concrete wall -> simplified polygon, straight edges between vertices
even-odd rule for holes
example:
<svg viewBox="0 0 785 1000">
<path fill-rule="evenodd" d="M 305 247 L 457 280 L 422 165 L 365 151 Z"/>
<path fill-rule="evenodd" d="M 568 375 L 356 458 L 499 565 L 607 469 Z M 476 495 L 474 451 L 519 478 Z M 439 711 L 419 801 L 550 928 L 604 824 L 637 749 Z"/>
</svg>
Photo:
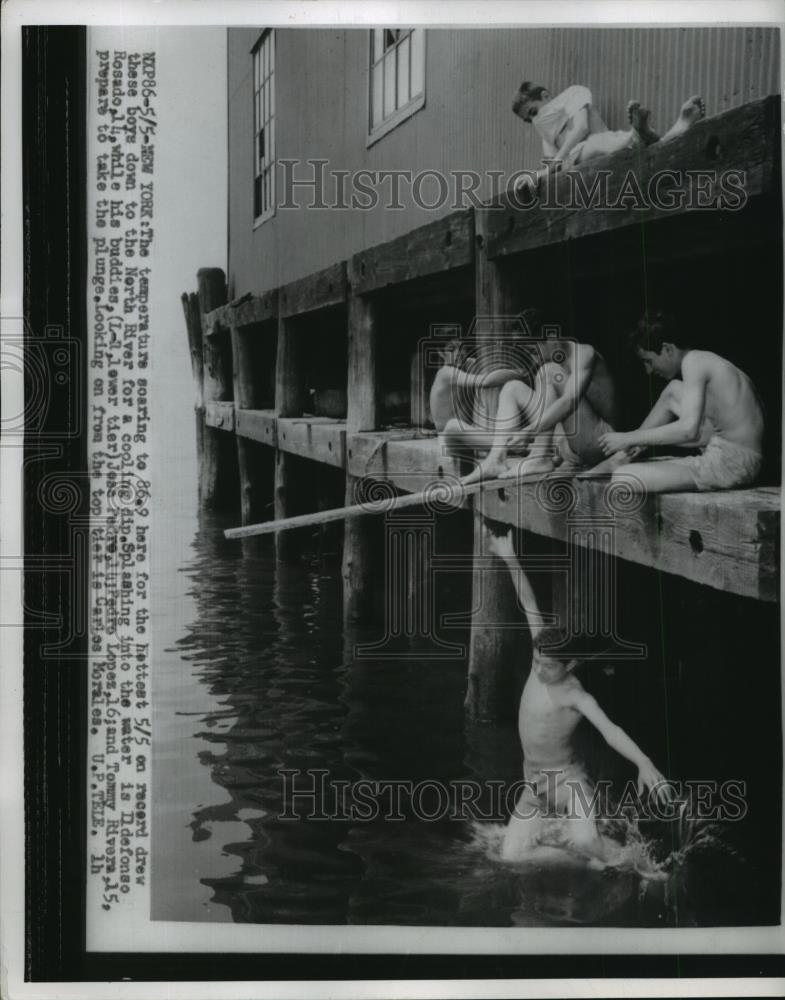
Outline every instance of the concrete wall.
<svg viewBox="0 0 785 1000">
<path fill-rule="evenodd" d="M 652 121 L 662 132 L 672 123 L 684 98 L 698 92 L 704 97 L 709 115 L 779 91 L 779 37 L 776 28 L 644 28 L 640 29 L 590 29 L 428 30 L 426 42 L 426 103 L 422 109 L 367 149 L 368 30 L 278 29 L 276 41 L 276 156 L 280 158 L 323 158 L 333 170 L 384 169 L 505 171 L 536 166 L 541 152 L 535 135 L 510 112 L 511 98 L 523 78 L 542 82 L 554 93 L 575 82 L 591 87 L 598 110 L 610 128 L 626 128 L 625 107 L 631 97 L 652 108 Z M 229 295 L 258 292 L 304 276 L 370 245 L 381 243 L 452 210 L 448 204 L 439 212 L 425 212 L 405 198 L 403 210 L 282 210 L 254 230 L 252 195 L 252 49 L 261 29 L 246 28 L 228 31 L 229 173 Z M 425 186 L 423 195 L 433 198 L 434 188 Z"/>
</svg>

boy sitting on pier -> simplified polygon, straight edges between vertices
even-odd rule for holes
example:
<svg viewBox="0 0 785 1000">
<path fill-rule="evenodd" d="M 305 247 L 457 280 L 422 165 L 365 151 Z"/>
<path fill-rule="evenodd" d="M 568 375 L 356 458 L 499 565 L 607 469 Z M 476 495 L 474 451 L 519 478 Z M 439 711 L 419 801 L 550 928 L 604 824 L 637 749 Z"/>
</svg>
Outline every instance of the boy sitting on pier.
<svg viewBox="0 0 785 1000">
<path fill-rule="evenodd" d="M 521 378 L 521 368 L 505 367 L 482 373 L 469 371 L 470 351 L 466 341 L 456 338 L 449 341 L 440 349 L 442 365 L 436 373 L 430 392 L 430 411 L 436 430 L 441 435 L 450 437 L 452 445 L 466 441 L 457 441 L 467 430 L 476 431 L 473 427 L 469 427 L 470 421 L 460 419 L 460 413 L 471 414 L 475 391 L 480 389 L 500 387 L 511 380 Z M 474 437 L 469 442 L 474 444 Z"/>
<path fill-rule="evenodd" d="M 649 322 L 644 316 L 632 336 L 633 345 L 647 372 L 669 380 L 657 402 L 638 430 L 627 432 L 606 431 L 600 438 L 601 448 L 609 460 L 593 471 L 613 471 L 615 479 L 630 476 L 626 481 L 651 492 L 733 489 L 751 485 L 761 470 L 764 415 L 754 385 L 746 374 L 726 359 L 710 351 L 692 349 L 679 330 L 673 317 L 659 310 Z M 700 454 L 627 464 L 638 452 L 653 446 L 672 446 L 700 449 Z"/>
<path fill-rule="evenodd" d="M 500 394 L 494 431 L 486 441 L 474 438 L 474 447 L 490 446 L 487 458 L 462 481 L 466 485 L 482 479 L 491 479 L 550 472 L 557 464 L 566 470 L 593 467 L 602 457 L 599 441 L 603 434 L 612 430 L 617 422 L 616 390 L 612 376 L 604 359 L 592 346 L 564 338 L 548 338 L 531 342 L 530 349 L 536 353 L 538 363 L 533 389 L 518 379 L 506 382 Z M 508 451 L 529 446 L 529 456 L 526 460 L 508 463 Z"/>
<path fill-rule="evenodd" d="M 531 669 L 521 697 L 518 721 L 524 760 L 525 787 L 517 802 L 505 832 L 501 855 L 505 861 L 524 861 L 539 844 L 547 843 L 572 850 L 596 864 L 610 860 L 604 843 L 597 830 L 596 803 L 592 802 L 594 788 L 572 746 L 572 737 L 582 717 L 588 719 L 610 746 L 638 768 L 638 794 L 642 796 L 646 788 L 665 800 L 669 795 L 666 780 L 633 740 L 618 726 L 614 724 L 573 673 L 579 661 L 559 651 L 566 637 L 558 628 L 544 627 L 533 589 L 515 554 L 511 530 L 503 535 L 485 528 L 486 549 L 503 560 L 509 568 L 519 601 L 526 614 L 532 636 L 533 650 Z"/>
<path fill-rule="evenodd" d="M 525 123 L 533 124 L 542 141 L 543 158 L 549 161 L 547 166 L 537 172 L 535 178 L 524 178 L 517 187 L 532 193 L 547 174 L 563 168 L 568 169 L 593 158 L 608 155 L 626 149 L 669 141 L 681 135 L 706 114 L 702 99 L 696 95 L 685 102 L 674 125 L 661 137 L 649 127 L 649 110 L 641 107 L 638 101 L 628 102 L 627 113 L 631 128 L 627 131 L 609 130 L 593 105 L 592 92 L 584 86 L 572 85 L 553 98 L 544 86 L 524 80 L 515 96 L 511 110 Z"/>
</svg>

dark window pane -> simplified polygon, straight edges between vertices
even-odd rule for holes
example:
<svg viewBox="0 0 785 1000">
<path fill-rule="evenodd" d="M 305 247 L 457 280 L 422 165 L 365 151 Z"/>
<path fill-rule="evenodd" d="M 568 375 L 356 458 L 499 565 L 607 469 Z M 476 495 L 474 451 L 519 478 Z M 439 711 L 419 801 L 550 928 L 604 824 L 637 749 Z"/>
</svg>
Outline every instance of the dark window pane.
<svg viewBox="0 0 785 1000">
<path fill-rule="evenodd" d="M 262 164 L 265 158 L 265 130 L 263 127 L 258 134 L 258 156 L 260 165 Z"/>
<path fill-rule="evenodd" d="M 259 217 L 262 213 L 262 180 L 261 176 L 256 176 L 254 180 L 254 217 Z"/>
</svg>

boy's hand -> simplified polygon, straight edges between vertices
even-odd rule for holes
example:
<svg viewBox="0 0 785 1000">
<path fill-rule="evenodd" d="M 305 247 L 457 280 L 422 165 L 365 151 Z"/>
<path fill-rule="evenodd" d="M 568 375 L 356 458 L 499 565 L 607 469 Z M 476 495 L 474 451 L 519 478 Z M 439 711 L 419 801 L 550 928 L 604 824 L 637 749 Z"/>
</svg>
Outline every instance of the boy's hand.
<svg viewBox="0 0 785 1000">
<path fill-rule="evenodd" d="M 646 789 L 654 793 L 658 802 L 669 802 L 672 796 L 672 788 L 665 778 L 651 762 L 647 760 L 639 767 L 637 786 L 638 795 L 642 798 Z"/>
<path fill-rule="evenodd" d="M 626 450 L 628 446 L 629 435 L 625 433 L 612 431 L 602 434 L 599 438 L 599 445 L 604 454 L 608 457 L 620 451 Z"/>
<path fill-rule="evenodd" d="M 512 536 L 512 529 L 504 536 L 495 535 L 485 525 L 484 532 L 486 545 L 489 552 L 503 559 L 511 557 L 515 558 L 515 551 Z"/>
</svg>

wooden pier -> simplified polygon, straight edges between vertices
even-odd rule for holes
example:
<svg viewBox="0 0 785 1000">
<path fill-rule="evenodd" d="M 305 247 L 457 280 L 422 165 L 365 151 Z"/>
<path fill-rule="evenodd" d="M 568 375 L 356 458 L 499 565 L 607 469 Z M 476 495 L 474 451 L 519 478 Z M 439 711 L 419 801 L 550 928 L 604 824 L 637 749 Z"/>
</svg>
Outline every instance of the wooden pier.
<svg viewBox="0 0 785 1000">
<path fill-rule="evenodd" d="M 608 278 L 644 242 L 647 263 L 676 268 L 730 252 L 773 257 L 781 270 L 779 98 L 770 97 L 699 122 L 679 140 L 588 164 L 580 172 L 587 190 L 600 171 L 613 169 L 608 189 L 616 194 L 625 174 L 633 169 L 643 189 L 663 171 L 670 171 L 673 208 L 522 208 L 508 195 L 495 205 L 457 211 L 400 237 L 279 288 L 262 289 L 227 302 L 224 273 L 212 268 L 199 271 L 197 295 L 183 295 L 197 395 L 196 420 L 200 458 L 200 500 L 206 508 L 226 504 L 225 482 L 237 484 L 242 525 L 354 502 L 359 482 L 383 482 L 396 491 L 413 492 L 459 471 L 427 424 L 418 332 L 390 328 L 401 302 L 441 316 L 445 310 L 470 318 L 509 316 L 548 297 L 555 271 L 567 260 L 570 279 Z M 549 481 L 550 496 L 533 484 L 485 488 L 474 497 L 474 606 L 469 657 L 469 708 L 477 717 L 492 718 L 499 710 L 499 691 L 515 635 L 494 625 L 507 614 L 518 614 L 509 581 L 502 573 L 483 572 L 481 514 L 566 545 L 590 548 L 608 544 L 597 525 L 612 510 L 613 556 L 745 598 L 775 603 L 779 596 L 780 487 L 771 483 L 743 491 L 609 497 L 609 482 L 555 477 Z M 348 623 L 367 615 L 372 578 L 381 571 L 372 551 L 370 517 L 346 520 L 343 539 L 344 616 Z M 701 172 L 709 178 L 731 171 L 743 173 L 745 201 L 738 211 L 704 211 L 723 195 L 717 182 L 705 182 L 701 204 L 679 196 Z M 275 553 L 283 561 L 294 553 L 291 533 L 278 532 Z M 405 368 L 409 382 L 403 402 L 396 379 Z M 558 176 L 554 192 L 566 196 L 569 178 Z M 343 476 L 341 496 L 334 490 L 335 476 Z"/>
</svg>

